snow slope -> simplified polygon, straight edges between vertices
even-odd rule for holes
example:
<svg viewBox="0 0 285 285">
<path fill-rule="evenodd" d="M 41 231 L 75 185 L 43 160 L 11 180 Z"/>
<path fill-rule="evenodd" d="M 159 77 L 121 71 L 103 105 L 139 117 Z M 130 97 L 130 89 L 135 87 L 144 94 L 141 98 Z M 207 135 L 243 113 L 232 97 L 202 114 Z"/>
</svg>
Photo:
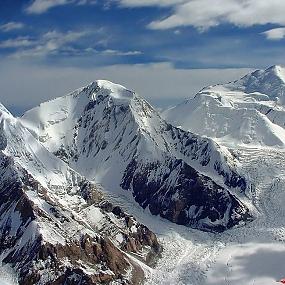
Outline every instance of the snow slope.
<svg viewBox="0 0 285 285">
<path fill-rule="evenodd" d="M 13 270 L 12 268 L 11 268 L 7 265 L 0 264 L 0 285 L 16 285 L 18 284 L 17 280 L 17 276 Z"/>
<path fill-rule="evenodd" d="M 115 189 L 112 191 L 130 190 L 136 201 L 144 208 L 149 207 L 152 214 L 158 214 L 174 222 L 206 230 L 213 230 L 220 231 L 238 224 L 241 221 L 246 221 L 252 219 L 250 213 L 237 196 L 239 192 L 245 192 L 250 186 L 245 177 L 239 173 L 237 162 L 227 149 L 220 147 L 213 141 L 179 129 L 165 122 L 155 110 L 143 99 L 133 92 L 122 86 L 106 81 L 99 80 L 66 96 L 44 103 L 27 112 L 20 120 L 46 148 L 68 163 L 70 167 L 88 178 L 102 184 L 106 188 Z"/>
<path fill-rule="evenodd" d="M 264 70 L 258 70 L 247 75 L 241 79 L 227 84 L 210 86 L 203 89 L 193 98 L 163 112 L 163 117 L 175 125 L 180 127 L 214 139 L 219 143 L 230 146 L 238 145 L 243 146 L 264 146 L 284 148 L 285 144 L 285 84 L 284 76 L 285 69 L 279 66 L 274 66 Z"/>
</svg>

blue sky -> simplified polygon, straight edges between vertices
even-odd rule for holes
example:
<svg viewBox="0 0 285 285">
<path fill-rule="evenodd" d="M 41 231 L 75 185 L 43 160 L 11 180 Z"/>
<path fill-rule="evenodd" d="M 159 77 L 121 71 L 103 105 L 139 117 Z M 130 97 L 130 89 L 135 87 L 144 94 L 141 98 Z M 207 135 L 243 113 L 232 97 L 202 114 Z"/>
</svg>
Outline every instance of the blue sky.
<svg viewBox="0 0 285 285">
<path fill-rule="evenodd" d="M 285 39 L 285 0 L 113 0 L 0 0 L 0 84 L 2 88 L 0 95 L 0 101 L 20 112 L 44 100 L 58 96 L 100 76 L 129 85 L 154 102 L 159 100 L 174 101 L 191 95 L 205 85 L 235 79 L 252 68 L 262 68 L 275 64 L 285 65 L 284 49 Z M 138 74 L 139 78 L 134 78 L 134 70 Z M 63 83 L 58 78 L 58 73 L 62 77 Z"/>
</svg>

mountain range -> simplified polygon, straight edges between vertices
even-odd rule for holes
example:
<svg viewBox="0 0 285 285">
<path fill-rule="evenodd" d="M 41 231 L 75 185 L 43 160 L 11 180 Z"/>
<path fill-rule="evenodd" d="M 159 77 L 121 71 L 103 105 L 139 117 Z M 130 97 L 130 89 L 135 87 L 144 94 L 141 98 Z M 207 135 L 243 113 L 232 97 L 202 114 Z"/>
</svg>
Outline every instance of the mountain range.
<svg viewBox="0 0 285 285">
<path fill-rule="evenodd" d="M 255 215 L 250 204 L 251 193 L 255 186 L 253 181 L 241 167 L 236 147 L 261 148 L 273 147 L 282 150 L 285 146 L 285 70 L 277 65 L 264 70 L 257 70 L 234 82 L 204 88 L 193 97 L 161 113 L 156 110 L 145 100 L 134 92 L 120 85 L 104 80 L 98 80 L 65 96 L 43 103 L 18 118 L 14 116 L 0 103 L 0 224 L 0 260 L 5 264 L 10 264 L 17 273 L 19 284 L 139 284 L 144 278 L 144 263 L 153 267 L 164 249 L 153 231 L 139 222 L 113 201 L 110 194 L 124 196 L 153 215 L 158 215 L 174 223 L 196 229 L 215 233 L 242 226 L 254 220 Z"/>
</svg>

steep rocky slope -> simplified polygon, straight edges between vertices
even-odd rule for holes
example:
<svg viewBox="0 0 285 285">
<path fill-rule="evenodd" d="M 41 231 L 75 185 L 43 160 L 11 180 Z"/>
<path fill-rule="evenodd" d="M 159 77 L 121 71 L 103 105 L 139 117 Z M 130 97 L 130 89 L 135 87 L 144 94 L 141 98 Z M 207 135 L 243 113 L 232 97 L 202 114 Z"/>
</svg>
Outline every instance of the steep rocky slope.
<svg viewBox="0 0 285 285">
<path fill-rule="evenodd" d="M 0 260 L 4 263 L 10 264 L 18 274 L 19 284 L 116 284 L 136 284 L 144 278 L 144 272 L 139 265 L 141 261 L 149 264 L 155 261 L 161 251 L 161 247 L 158 243 L 155 235 L 146 227 L 136 222 L 135 218 L 125 213 L 118 207 L 106 200 L 95 184 L 90 182 L 44 148 L 1 104 L 0 107 Z"/>
</svg>

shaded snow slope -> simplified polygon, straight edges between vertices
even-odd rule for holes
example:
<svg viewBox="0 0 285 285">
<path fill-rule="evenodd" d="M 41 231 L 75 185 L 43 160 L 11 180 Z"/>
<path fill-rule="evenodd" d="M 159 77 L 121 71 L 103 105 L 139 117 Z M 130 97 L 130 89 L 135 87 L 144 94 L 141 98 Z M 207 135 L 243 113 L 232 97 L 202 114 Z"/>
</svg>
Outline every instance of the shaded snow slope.
<svg viewBox="0 0 285 285">
<path fill-rule="evenodd" d="M 277 66 L 273 66 L 264 71 L 258 70 L 245 76 L 241 79 L 234 82 L 222 85 L 209 86 L 201 90 L 195 97 L 167 110 L 163 113 L 163 117 L 174 124 L 186 130 L 193 131 L 205 136 L 210 137 L 223 144 L 232 146 L 236 145 L 267 146 L 285 148 L 285 103 L 284 99 L 285 93 L 284 68 Z"/>
<path fill-rule="evenodd" d="M 100 80 L 65 96 L 45 103 L 27 112 L 20 120 L 44 146 L 63 160 L 72 168 L 89 179 L 99 182 L 105 187 L 111 188 L 118 192 L 120 188 L 131 191 L 136 201 L 144 208 L 149 207 L 153 214 L 158 214 L 174 222 L 208 230 L 215 230 L 220 231 L 237 224 L 241 221 L 251 219 L 248 210 L 234 193 L 244 192 L 249 189 L 249 185 L 245 178 L 239 173 L 237 161 L 225 148 L 220 147 L 213 141 L 179 129 L 165 122 L 155 110 L 144 100 L 136 94 L 119 85 Z"/>
</svg>

